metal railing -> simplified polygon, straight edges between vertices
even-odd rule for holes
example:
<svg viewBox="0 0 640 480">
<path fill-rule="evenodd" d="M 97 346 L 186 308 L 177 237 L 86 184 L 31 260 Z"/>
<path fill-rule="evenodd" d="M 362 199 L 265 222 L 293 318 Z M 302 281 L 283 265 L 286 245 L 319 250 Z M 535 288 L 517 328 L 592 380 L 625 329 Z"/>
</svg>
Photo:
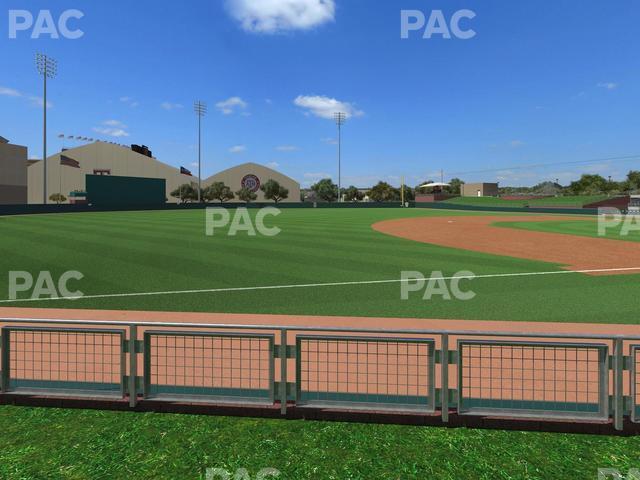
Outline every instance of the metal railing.
<svg viewBox="0 0 640 480">
<path fill-rule="evenodd" d="M 2 375 L 2 391 L 34 394 L 112 396 L 124 396 L 125 360 L 125 353 L 123 348 L 125 340 L 125 330 L 40 328 L 26 327 L 3 327 L 1 331 Z"/>
<path fill-rule="evenodd" d="M 274 335 L 258 335 L 196 332 L 156 331 L 145 331 L 144 336 L 144 383 L 143 394 L 144 398 L 166 399 L 189 399 L 193 401 L 251 402 L 274 403 Z"/>
<path fill-rule="evenodd" d="M 607 419 L 609 407 L 608 384 L 609 369 L 608 364 L 608 346 L 600 344 L 580 344 L 537 342 L 461 341 L 458 344 L 459 359 L 458 368 L 459 387 L 458 408 L 459 413 L 487 414 L 508 412 L 512 415 L 537 416 L 545 418 L 584 418 Z"/>
<path fill-rule="evenodd" d="M 369 408 L 400 410 L 413 409 L 431 412 L 435 410 L 435 340 L 373 337 L 300 336 L 296 336 L 296 403 L 300 405 L 321 406 L 346 406 Z"/>
<path fill-rule="evenodd" d="M 3 393 L 127 399 L 132 408 L 141 400 L 275 406 L 285 415 L 289 407 L 350 409 L 432 414 L 436 411 L 446 423 L 450 414 L 575 421 L 612 421 L 616 429 L 623 430 L 625 416 L 632 421 L 640 421 L 640 336 L 467 331 L 370 329 L 252 325 L 97 321 L 0 318 L 0 388 Z"/>
</svg>

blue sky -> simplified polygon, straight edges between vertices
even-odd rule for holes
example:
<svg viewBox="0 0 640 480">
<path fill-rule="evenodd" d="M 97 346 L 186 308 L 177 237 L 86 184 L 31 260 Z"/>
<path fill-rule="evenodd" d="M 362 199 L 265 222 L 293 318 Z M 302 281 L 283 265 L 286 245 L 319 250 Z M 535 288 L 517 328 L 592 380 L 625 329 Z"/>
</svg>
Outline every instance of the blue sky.
<svg viewBox="0 0 640 480">
<path fill-rule="evenodd" d="M 640 40 L 637 35 L 640 4 L 633 0 L 598 1 L 392 0 L 197 0 L 186 2 L 48 0 L 5 0 L 0 11 L 0 135 L 29 146 L 31 157 L 41 156 L 41 83 L 34 66 L 34 53 L 40 50 L 59 60 L 59 74 L 49 87 L 50 152 L 62 146 L 57 133 L 148 145 L 162 162 L 195 170 L 196 120 L 192 105 L 196 98 L 208 102 L 209 111 L 204 120 L 203 177 L 247 160 L 273 166 L 307 185 L 323 176 L 337 177 L 335 127 L 328 115 L 337 107 L 353 115 L 344 128 L 343 183 L 366 187 L 380 179 L 396 184 L 403 175 L 410 186 L 427 179 L 436 179 L 443 168 L 447 179 L 458 172 L 465 181 L 499 181 L 513 185 L 558 178 L 566 182 L 583 171 L 622 177 L 629 168 L 640 168 L 639 161 L 599 161 L 592 164 L 529 168 L 517 166 L 598 159 L 639 154 Z M 85 16 L 69 23 L 85 33 L 80 39 L 30 38 L 30 32 L 18 32 L 16 39 L 7 38 L 10 9 L 50 10 L 56 19 L 64 10 L 79 9 Z M 428 17 L 432 10 L 442 10 L 447 19 L 460 9 L 471 9 L 477 16 L 461 24 L 477 33 L 472 40 L 425 38 L 418 32 L 400 39 L 400 10 L 419 9 Z"/>
</svg>

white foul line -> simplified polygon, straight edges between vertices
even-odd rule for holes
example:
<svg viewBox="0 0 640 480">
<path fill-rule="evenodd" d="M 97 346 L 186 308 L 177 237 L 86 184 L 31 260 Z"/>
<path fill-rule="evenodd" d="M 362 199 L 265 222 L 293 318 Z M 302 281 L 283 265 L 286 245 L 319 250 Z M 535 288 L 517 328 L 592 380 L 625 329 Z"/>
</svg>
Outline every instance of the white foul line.
<svg viewBox="0 0 640 480">
<path fill-rule="evenodd" d="M 284 285 L 220 288 L 210 289 L 131 293 L 109 294 L 90 295 L 28 299 L 0 300 L 0 304 L 5 303 L 30 302 L 43 301 L 68 300 L 134 297 L 210 293 L 236 292 L 249 291 L 305 288 L 358 285 L 365 285 L 399 283 L 412 281 L 416 279 L 389 279 L 385 280 L 359 281 Z M 629 267 L 627 268 L 595 269 L 587 270 L 576 270 L 541 272 L 510 273 L 443 277 L 433 277 L 432 280 L 482 279 L 512 277 L 572 274 L 603 273 L 609 273 L 631 271 L 640 271 L 640 267 Z"/>
</svg>

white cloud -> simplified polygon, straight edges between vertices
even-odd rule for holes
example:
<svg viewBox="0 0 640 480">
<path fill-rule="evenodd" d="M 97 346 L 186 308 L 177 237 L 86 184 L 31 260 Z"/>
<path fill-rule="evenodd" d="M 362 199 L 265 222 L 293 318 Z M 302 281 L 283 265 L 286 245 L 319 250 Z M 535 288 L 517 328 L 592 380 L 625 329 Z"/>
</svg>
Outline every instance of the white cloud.
<svg viewBox="0 0 640 480">
<path fill-rule="evenodd" d="M 326 138 L 322 139 L 322 143 L 323 142 L 330 145 L 337 145 L 338 143 L 337 139 L 328 137 L 329 138 Z"/>
<path fill-rule="evenodd" d="M 525 144 L 522 140 L 512 140 L 510 143 L 511 147 L 516 148 L 526 145 Z"/>
<path fill-rule="evenodd" d="M 216 108 L 226 115 L 232 114 L 239 110 L 245 110 L 248 106 L 247 102 L 245 102 L 242 98 L 235 96 L 236 97 L 231 97 L 223 101 L 221 101 L 216 104 Z"/>
<path fill-rule="evenodd" d="M 42 97 L 31 95 L 27 95 L 17 90 L 12 88 L 4 87 L 0 86 L 0 95 L 15 98 L 23 98 L 29 101 L 32 106 L 42 107 L 44 105 L 44 101 Z M 47 100 L 47 109 L 53 108 L 53 103 Z"/>
<path fill-rule="evenodd" d="M 597 84 L 598 87 L 603 88 L 607 90 L 613 90 L 617 88 L 618 88 L 619 84 L 618 83 L 610 82 L 601 82 Z"/>
<path fill-rule="evenodd" d="M 18 97 L 22 96 L 20 92 L 14 89 L 0 86 L 0 95 L 14 97 Z"/>
<path fill-rule="evenodd" d="M 228 149 L 229 153 L 236 154 L 241 153 L 246 151 L 247 149 L 245 145 L 237 145 L 230 148 Z"/>
<path fill-rule="evenodd" d="M 116 127 L 126 129 L 127 127 L 126 125 L 121 122 L 117 120 L 107 120 L 103 122 L 103 126 L 104 125 L 111 127 Z"/>
<path fill-rule="evenodd" d="M 27 99 L 31 102 L 32 106 L 43 107 L 44 103 L 44 99 L 42 97 L 34 96 L 28 96 Z M 53 108 L 53 103 L 49 101 L 47 101 L 47 109 L 49 109 Z"/>
<path fill-rule="evenodd" d="M 299 150 L 300 149 L 296 146 L 290 145 L 282 145 L 276 147 L 276 150 L 282 152 L 291 152 Z"/>
<path fill-rule="evenodd" d="M 117 120 L 107 120 L 102 122 L 102 126 L 93 128 L 93 131 L 105 135 L 118 138 L 123 137 L 128 137 L 129 133 L 125 130 L 129 127 Z"/>
<path fill-rule="evenodd" d="M 165 110 L 169 111 L 184 108 L 182 104 L 176 103 L 167 102 L 163 102 L 160 106 Z"/>
<path fill-rule="evenodd" d="M 304 173 L 304 175 L 303 175 L 305 179 L 317 179 L 330 178 L 332 174 L 327 173 L 323 173 L 319 172 L 321 173 Z"/>
<path fill-rule="evenodd" d="M 109 128 L 101 127 L 94 127 L 93 130 L 98 133 L 109 136 L 118 138 L 123 137 L 128 137 L 129 133 L 122 129 Z"/>
<path fill-rule="evenodd" d="M 132 108 L 138 107 L 139 106 L 139 102 L 135 101 L 132 97 L 124 96 L 119 98 L 119 101 L 127 105 Z"/>
<path fill-rule="evenodd" d="M 232 17 L 239 22 L 242 27 L 246 32 L 271 34 L 281 32 L 295 30 L 307 30 L 334 20 L 335 16 L 335 0 L 226 0 L 227 8 Z"/>
<path fill-rule="evenodd" d="M 364 115 L 364 112 L 359 110 L 351 103 L 340 101 L 336 99 L 325 96 L 304 96 L 300 95 L 294 100 L 294 104 L 297 106 L 307 110 L 307 113 L 321 118 L 333 120 L 335 112 L 341 112 L 345 113 L 347 118 L 356 117 Z"/>
<path fill-rule="evenodd" d="M 275 169 L 279 167 L 279 163 L 275 162 L 270 162 L 265 165 L 270 168 Z"/>
</svg>

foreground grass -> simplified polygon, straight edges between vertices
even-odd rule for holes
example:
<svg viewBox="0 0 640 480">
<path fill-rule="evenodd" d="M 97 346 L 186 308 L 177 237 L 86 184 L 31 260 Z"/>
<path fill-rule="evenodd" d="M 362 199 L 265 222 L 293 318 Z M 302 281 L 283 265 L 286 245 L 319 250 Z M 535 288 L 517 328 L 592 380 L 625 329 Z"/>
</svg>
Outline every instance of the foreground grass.
<svg viewBox="0 0 640 480">
<path fill-rule="evenodd" d="M 598 436 L 415 427 L 174 415 L 28 408 L 0 406 L 0 479 L 202 479 L 207 468 L 223 468 L 232 472 L 245 467 L 254 479 L 260 468 L 273 467 L 281 472 L 280 479 L 486 479 L 596 479 L 598 468 L 616 468 L 626 473 L 629 468 L 640 468 L 640 437 L 625 438 Z"/>
</svg>

